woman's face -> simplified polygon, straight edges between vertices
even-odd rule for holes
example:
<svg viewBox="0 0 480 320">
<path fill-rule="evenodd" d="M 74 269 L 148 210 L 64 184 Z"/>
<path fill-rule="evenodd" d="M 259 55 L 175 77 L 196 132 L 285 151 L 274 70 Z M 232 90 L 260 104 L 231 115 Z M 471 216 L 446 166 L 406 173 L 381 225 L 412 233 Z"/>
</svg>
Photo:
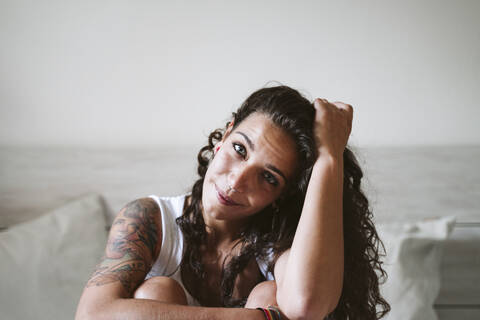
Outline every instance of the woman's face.
<svg viewBox="0 0 480 320">
<path fill-rule="evenodd" d="M 282 129 L 276 126 L 266 115 L 259 113 L 254 113 L 245 119 L 233 130 L 229 127 L 223 139 L 216 147 L 220 146 L 206 173 L 203 188 L 202 201 L 205 218 L 209 219 L 226 220 L 244 219 L 256 213 L 270 204 L 282 194 L 287 184 L 293 177 L 297 161 L 296 149 L 293 139 Z"/>
</svg>

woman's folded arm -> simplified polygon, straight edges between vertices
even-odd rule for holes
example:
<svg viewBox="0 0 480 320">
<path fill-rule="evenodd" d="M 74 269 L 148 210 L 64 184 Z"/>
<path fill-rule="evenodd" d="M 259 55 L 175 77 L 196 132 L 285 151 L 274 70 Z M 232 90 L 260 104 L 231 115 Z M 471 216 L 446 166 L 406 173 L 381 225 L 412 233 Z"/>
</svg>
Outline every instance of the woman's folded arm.
<svg viewBox="0 0 480 320">
<path fill-rule="evenodd" d="M 129 203 L 119 212 L 112 225 L 104 255 L 85 287 L 77 309 L 76 320 L 107 319 L 162 319 L 166 320 L 183 319 L 253 319 L 264 320 L 261 311 L 253 309 L 191 307 L 182 305 L 164 303 L 154 300 L 132 298 L 135 292 L 142 282 L 158 256 L 161 248 L 162 229 L 160 209 L 154 200 L 149 198 L 142 198 Z"/>
<path fill-rule="evenodd" d="M 307 191 L 305 202 L 291 249 L 283 253 L 278 260 L 275 267 L 275 277 L 277 284 L 277 299 L 280 309 L 291 319 L 321 319 L 335 308 L 340 298 L 343 283 L 344 253 L 342 211 L 343 179 L 343 159 L 325 157 L 318 159 L 313 168 Z"/>
</svg>

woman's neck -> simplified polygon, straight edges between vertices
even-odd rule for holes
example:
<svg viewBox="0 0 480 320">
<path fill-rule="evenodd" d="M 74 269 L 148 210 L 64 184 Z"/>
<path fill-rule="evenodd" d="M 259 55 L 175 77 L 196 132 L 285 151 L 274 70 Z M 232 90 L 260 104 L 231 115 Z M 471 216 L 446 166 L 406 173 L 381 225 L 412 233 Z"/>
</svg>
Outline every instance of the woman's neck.
<svg viewBox="0 0 480 320">
<path fill-rule="evenodd" d="M 241 228 L 218 228 L 220 227 L 213 228 L 207 225 L 206 227 L 207 235 L 207 246 L 212 249 L 216 249 L 216 251 L 228 251 L 240 240 Z"/>
<path fill-rule="evenodd" d="M 208 216 L 204 215 L 203 208 L 200 201 L 200 208 L 202 211 L 201 213 L 203 217 L 206 226 L 207 238 L 207 245 L 208 251 L 227 252 L 232 249 L 241 237 L 240 235 L 245 227 L 246 223 L 236 220 L 237 221 L 227 220 L 208 220 Z M 185 200 L 185 205 L 190 205 L 192 199 L 191 195 L 188 195 Z"/>
</svg>

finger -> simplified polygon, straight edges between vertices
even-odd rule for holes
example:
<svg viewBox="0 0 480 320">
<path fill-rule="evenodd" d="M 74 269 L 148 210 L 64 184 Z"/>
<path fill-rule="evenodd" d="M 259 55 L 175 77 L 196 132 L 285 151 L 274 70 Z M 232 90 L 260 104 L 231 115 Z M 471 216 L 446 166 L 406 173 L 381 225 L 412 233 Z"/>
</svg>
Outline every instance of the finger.
<svg viewBox="0 0 480 320">
<path fill-rule="evenodd" d="M 347 112 L 351 119 L 353 118 L 353 107 L 351 105 L 347 104 L 346 104 L 342 102 L 337 101 L 332 103 L 333 104 L 338 108 Z"/>
<path fill-rule="evenodd" d="M 316 100 L 315 98 L 314 105 L 315 109 L 320 109 L 323 105 L 323 107 L 327 107 L 330 103 L 329 104 L 328 100 L 321 98 L 317 98 Z"/>
<path fill-rule="evenodd" d="M 337 102 L 332 102 L 332 104 L 333 104 L 337 107 L 341 109 L 343 109 L 347 111 L 352 112 L 353 110 L 352 106 L 339 101 L 335 101 Z"/>
</svg>

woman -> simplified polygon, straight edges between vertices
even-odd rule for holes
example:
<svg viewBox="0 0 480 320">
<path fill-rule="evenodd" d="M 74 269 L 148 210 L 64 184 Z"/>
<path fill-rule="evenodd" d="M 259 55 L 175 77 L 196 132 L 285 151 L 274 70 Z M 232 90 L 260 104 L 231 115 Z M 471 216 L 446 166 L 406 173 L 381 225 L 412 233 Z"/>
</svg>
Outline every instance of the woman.
<svg viewBox="0 0 480 320">
<path fill-rule="evenodd" d="M 285 86 L 259 89 L 253 93 L 233 115 L 225 130 L 216 130 L 209 135 L 209 144 L 200 150 L 198 171 L 200 178 L 194 183 L 191 194 L 170 198 L 148 197 L 133 201 L 120 211 L 111 228 L 105 255 L 87 284 L 77 310 L 77 319 L 144 319 L 264 319 L 269 317 L 287 319 L 379 319 L 390 310 L 390 306 L 380 295 L 377 271 L 385 278 L 377 250 L 382 244 L 376 233 L 367 199 L 360 189 L 362 173 L 353 154 L 346 146 L 351 130 L 353 111 L 351 106 L 340 102 L 331 103 L 324 99 L 316 99 L 312 104 L 295 90 Z M 384 309 L 377 313 L 377 304 Z"/>
</svg>

